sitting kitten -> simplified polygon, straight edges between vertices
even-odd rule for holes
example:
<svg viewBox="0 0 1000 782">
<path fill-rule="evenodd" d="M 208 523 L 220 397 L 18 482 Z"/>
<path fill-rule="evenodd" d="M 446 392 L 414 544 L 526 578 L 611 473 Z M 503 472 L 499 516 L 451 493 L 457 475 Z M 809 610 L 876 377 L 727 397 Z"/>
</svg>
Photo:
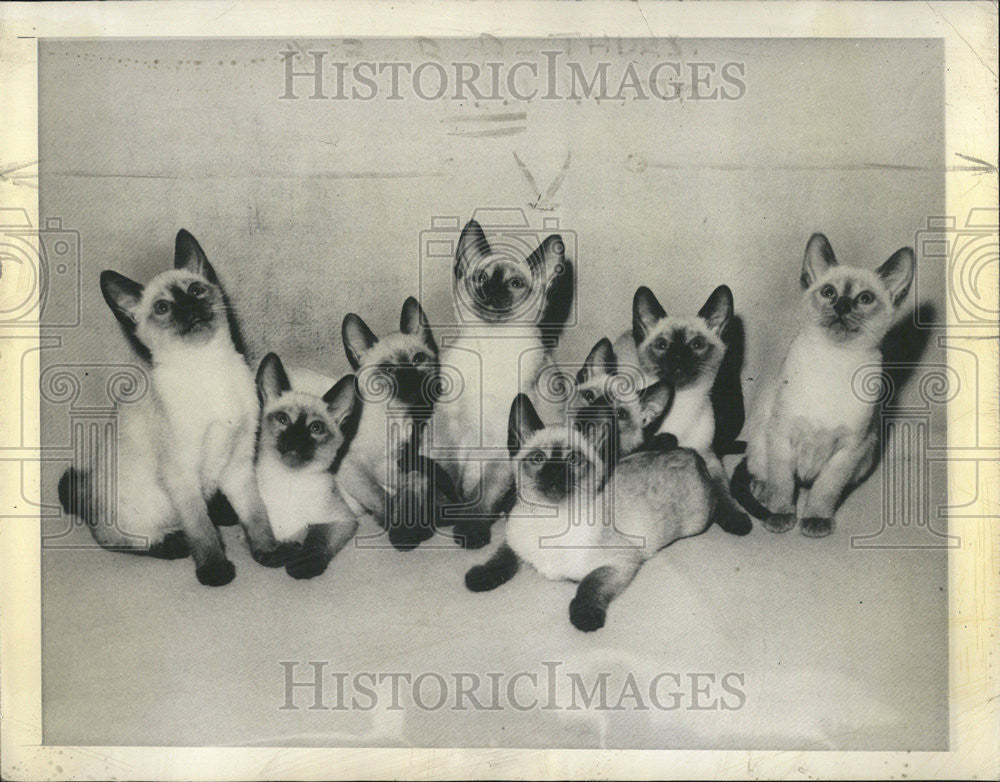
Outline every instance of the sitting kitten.
<svg viewBox="0 0 1000 782">
<path fill-rule="evenodd" d="M 627 587 L 643 563 L 673 541 L 702 533 L 710 524 L 716 502 L 711 480 L 699 455 L 692 449 L 641 451 L 621 459 L 611 476 L 601 455 L 602 443 L 566 426 L 545 427 L 525 394 L 516 396 L 509 418 L 509 449 L 516 468 L 517 498 L 508 520 L 506 541 L 485 564 L 473 567 L 466 573 L 466 586 L 472 591 L 488 591 L 513 578 L 522 560 L 532 564 L 545 578 L 580 582 L 569 610 L 571 624 L 585 632 L 603 627 L 609 603 Z"/>
<path fill-rule="evenodd" d="M 695 317 L 668 316 L 652 292 L 646 286 L 637 289 L 633 301 L 633 325 L 631 341 L 623 334 L 617 343 L 629 360 L 635 360 L 646 377 L 660 378 L 674 386 L 674 396 L 671 408 L 660 424 L 659 432 L 674 434 L 681 446 L 696 449 L 705 461 L 708 470 L 717 484 L 720 497 L 729 507 L 729 515 L 737 526 L 743 526 L 742 512 L 729 495 L 728 477 L 712 446 L 715 436 L 715 415 L 713 407 L 712 390 L 726 351 L 723 335 L 733 315 L 733 297 L 729 288 L 723 285 L 716 288 Z"/>
<path fill-rule="evenodd" d="M 257 484 L 277 540 L 301 543 L 303 548 L 286 565 L 286 571 L 295 578 L 311 578 L 324 572 L 330 561 L 355 534 L 358 522 L 338 492 L 335 476 L 356 432 L 360 407 L 356 403 L 354 375 L 347 375 L 335 383 L 329 378 L 300 368 L 291 368 L 294 385 L 277 355 L 270 352 L 261 362 L 257 375 L 257 385 L 261 406 L 256 462 Z"/>
<path fill-rule="evenodd" d="M 551 362 L 551 354 L 569 314 L 573 295 L 573 267 L 565 258 L 562 237 L 550 234 L 527 259 L 492 250 L 479 224 L 473 220 L 464 227 L 458 243 L 454 268 L 454 301 L 462 323 L 458 335 L 441 353 L 441 363 L 455 369 L 463 379 L 464 391 L 456 401 L 436 407 L 432 425 L 431 449 L 461 450 L 470 456 L 446 465 L 466 507 L 461 516 L 455 515 L 455 538 L 469 549 L 484 545 L 490 540 L 490 526 L 509 505 L 513 490 L 513 478 L 508 460 L 494 458 L 489 450 L 502 449 L 506 442 L 506 419 L 512 399 L 521 392 L 537 400 L 537 378 Z"/>
<path fill-rule="evenodd" d="M 368 512 L 388 532 L 390 542 L 399 550 L 410 550 L 434 534 L 433 519 L 427 519 L 427 510 L 435 503 L 427 496 L 443 488 L 437 472 L 431 475 L 425 470 L 430 461 L 418 457 L 423 430 L 433 409 L 433 388 L 438 377 L 438 349 L 424 312 L 415 298 L 409 297 L 402 307 L 399 332 L 378 338 L 358 315 L 349 312 L 342 323 L 342 338 L 348 360 L 356 372 L 362 405 L 357 433 L 337 475 L 341 493 L 356 513 Z M 411 501 L 417 497 L 415 513 Z"/>
<path fill-rule="evenodd" d="M 914 253 L 909 247 L 900 249 L 875 271 L 839 265 L 825 235 L 813 234 L 807 245 L 802 267 L 802 327 L 790 346 L 779 373 L 754 403 L 746 459 L 733 475 L 733 494 L 773 532 L 783 532 L 796 525 L 796 490 L 808 489 L 801 518 L 801 533 L 816 538 L 834 531 L 834 511 L 847 490 L 865 479 L 874 466 L 878 447 L 878 425 L 875 404 L 858 398 L 852 391 L 852 379 L 859 367 L 881 363 L 880 346 L 908 293 L 914 274 Z"/>
<path fill-rule="evenodd" d="M 105 299 L 130 341 L 150 363 L 151 391 L 141 402 L 121 408 L 119 420 L 117 506 L 111 508 L 101 489 L 113 479 L 85 467 L 71 468 L 60 478 L 59 495 L 64 509 L 87 522 L 96 541 L 105 548 L 165 558 L 194 557 L 198 581 L 214 587 L 231 582 L 236 570 L 226 556 L 206 503 L 232 508 L 245 530 L 255 560 L 271 567 L 283 564 L 289 550 L 275 541 L 256 484 L 253 461 L 258 405 L 252 373 L 234 344 L 231 316 L 218 277 L 195 238 L 182 229 L 176 236 L 174 269 L 157 274 L 145 287 L 111 270 L 101 274 L 101 288 Z"/>
</svg>

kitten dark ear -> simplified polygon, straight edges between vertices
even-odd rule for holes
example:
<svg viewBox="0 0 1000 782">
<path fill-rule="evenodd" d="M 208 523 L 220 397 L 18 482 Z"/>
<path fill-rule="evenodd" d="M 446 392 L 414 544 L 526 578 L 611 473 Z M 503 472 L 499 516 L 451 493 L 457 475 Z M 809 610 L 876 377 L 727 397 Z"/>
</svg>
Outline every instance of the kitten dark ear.
<svg viewBox="0 0 1000 782">
<path fill-rule="evenodd" d="M 437 346 L 430 328 L 428 319 L 417 299 L 411 296 L 407 298 L 403 305 L 400 318 L 400 331 L 405 334 L 418 336 L 437 354 Z"/>
<path fill-rule="evenodd" d="M 175 243 L 175 252 L 174 265 L 175 269 L 183 269 L 200 275 L 213 284 L 218 284 L 218 278 L 206 255 L 197 241 L 188 231 L 182 229 L 177 232 Z"/>
<path fill-rule="evenodd" d="M 734 309 L 734 303 L 731 291 L 725 284 L 715 289 L 701 309 L 698 314 L 717 335 L 721 336 L 733 315 Z"/>
<path fill-rule="evenodd" d="M 275 399 L 292 388 L 282 363 L 277 354 L 271 352 L 264 357 L 259 366 L 256 377 L 256 383 L 261 404 Z"/>
<path fill-rule="evenodd" d="M 673 388 L 662 380 L 647 387 L 640 392 L 640 406 L 642 413 L 642 425 L 643 429 L 658 425 L 669 407 L 673 399 Z"/>
<path fill-rule="evenodd" d="M 565 245 L 560 235 L 553 234 L 544 239 L 541 243 L 527 258 L 527 263 L 533 272 L 547 268 L 555 269 L 555 266 L 565 261 Z"/>
<path fill-rule="evenodd" d="M 142 298 L 143 286 L 120 274 L 107 269 L 100 274 L 100 287 L 105 300 L 117 319 L 131 332 L 135 330 L 137 323 L 135 311 Z"/>
<path fill-rule="evenodd" d="M 633 339 L 638 346 L 648 335 L 657 322 L 666 317 L 666 313 L 650 289 L 642 285 L 637 290 L 633 299 Z"/>
<path fill-rule="evenodd" d="M 610 340 L 604 337 L 594 345 L 577 374 L 576 379 L 577 384 L 581 384 L 594 377 L 615 374 L 617 370 L 617 360 Z"/>
<path fill-rule="evenodd" d="M 357 402 L 356 387 L 356 378 L 352 373 L 343 377 L 330 389 L 323 395 L 322 399 L 326 404 L 331 415 L 339 424 L 352 413 Z"/>
<path fill-rule="evenodd" d="M 529 398 L 524 393 L 519 393 L 513 401 L 510 412 L 508 430 L 508 449 L 512 458 L 520 451 L 523 446 L 537 431 L 541 430 L 544 426 Z"/>
<path fill-rule="evenodd" d="M 342 339 L 346 355 L 352 369 L 357 370 L 361 363 L 361 356 L 377 343 L 378 339 L 361 318 L 353 313 L 348 313 L 342 323 Z"/>
<path fill-rule="evenodd" d="M 803 290 L 808 288 L 831 267 L 838 264 L 831 246 L 826 236 L 821 233 L 814 233 L 808 241 L 803 261 L 800 280 Z"/>
<path fill-rule="evenodd" d="M 893 306 L 898 306 L 907 295 L 913 280 L 915 265 L 914 251 L 909 247 L 904 247 L 894 253 L 876 272 L 889 291 Z"/>
<path fill-rule="evenodd" d="M 470 220 L 463 229 L 458 242 L 454 270 L 455 278 L 461 278 L 466 274 L 470 266 L 489 255 L 491 251 L 482 228 L 476 220 Z"/>
</svg>

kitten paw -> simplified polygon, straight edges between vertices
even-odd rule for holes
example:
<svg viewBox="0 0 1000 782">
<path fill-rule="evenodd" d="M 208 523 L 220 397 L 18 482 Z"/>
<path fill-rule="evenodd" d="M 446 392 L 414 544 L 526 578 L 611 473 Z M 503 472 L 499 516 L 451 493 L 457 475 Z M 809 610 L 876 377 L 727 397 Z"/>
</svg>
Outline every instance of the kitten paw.
<svg viewBox="0 0 1000 782">
<path fill-rule="evenodd" d="M 480 592 L 491 591 L 504 583 L 509 579 L 499 569 L 483 565 L 477 565 L 468 570 L 465 576 L 465 584 L 468 589 L 473 592 Z"/>
<path fill-rule="evenodd" d="M 481 548 L 489 543 L 491 539 L 491 531 L 489 525 L 481 522 L 473 522 L 469 523 L 456 524 L 453 530 L 453 536 L 456 541 L 462 548 L 469 549 L 477 549 Z"/>
<path fill-rule="evenodd" d="M 327 550 L 316 548 L 304 548 L 290 558 L 285 567 L 287 574 L 293 578 L 301 580 L 313 578 L 322 574 L 327 568 L 331 558 Z"/>
<path fill-rule="evenodd" d="M 169 560 L 185 558 L 190 555 L 190 547 L 186 536 L 182 530 L 176 530 L 166 534 L 162 540 L 151 545 L 148 552 L 150 556 Z"/>
<path fill-rule="evenodd" d="M 808 517 L 802 519 L 800 528 L 803 535 L 816 538 L 826 536 L 832 533 L 835 527 L 835 521 L 833 518 L 821 517 Z"/>
<path fill-rule="evenodd" d="M 282 542 L 276 545 L 273 549 L 252 549 L 251 553 L 255 561 L 264 566 L 274 568 L 284 566 L 301 552 L 301 545 L 292 543 Z"/>
<path fill-rule="evenodd" d="M 734 508 L 721 508 L 717 514 L 716 523 L 726 532 L 734 535 L 741 536 L 749 534 L 753 529 L 753 525 L 748 515 L 739 511 Z"/>
<path fill-rule="evenodd" d="M 771 532 L 778 533 L 785 532 L 793 528 L 796 523 L 796 516 L 792 513 L 779 513 L 771 515 L 762 521 L 763 526 Z"/>
<path fill-rule="evenodd" d="M 571 602 L 569 608 L 570 620 L 574 627 L 585 632 L 589 632 L 597 630 L 604 626 L 606 617 L 606 610 L 593 603 L 574 598 Z"/>
<path fill-rule="evenodd" d="M 235 576 L 235 566 L 228 560 L 222 559 L 210 562 L 196 568 L 196 575 L 200 583 L 207 586 L 222 586 L 227 584 L 233 580 Z"/>
<path fill-rule="evenodd" d="M 426 527 L 407 527 L 390 527 L 388 535 L 390 543 L 399 551 L 409 551 L 415 549 L 419 544 L 433 536 L 433 530 Z"/>
</svg>

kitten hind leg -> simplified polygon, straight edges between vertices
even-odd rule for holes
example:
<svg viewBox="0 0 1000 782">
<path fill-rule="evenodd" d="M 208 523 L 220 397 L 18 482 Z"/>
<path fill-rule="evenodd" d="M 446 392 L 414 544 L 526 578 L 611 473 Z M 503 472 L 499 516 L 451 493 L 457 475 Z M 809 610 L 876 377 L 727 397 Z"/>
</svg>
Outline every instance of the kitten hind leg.
<svg viewBox="0 0 1000 782">
<path fill-rule="evenodd" d="M 502 514 L 508 512 L 516 498 L 513 473 L 509 462 L 488 462 L 483 466 L 480 497 L 466 518 L 454 525 L 453 537 L 463 548 L 474 549 L 487 545 L 491 538 L 491 526 Z"/>
<path fill-rule="evenodd" d="M 580 583 L 576 594 L 569 607 L 570 620 L 574 627 L 585 632 L 593 631 L 605 626 L 606 612 L 610 602 L 623 592 L 633 579 L 639 567 L 640 562 L 630 561 L 599 567 L 587 575 Z"/>
<path fill-rule="evenodd" d="M 495 551 L 493 555 L 486 563 L 472 567 L 465 575 L 465 584 L 470 591 L 477 592 L 489 591 L 496 588 L 512 579 L 519 569 L 519 561 L 517 555 L 505 542 Z"/>
<path fill-rule="evenodd" d="M 759 502 L 770 510 L 770 515 L 762 521 L 763 526 L 771 532 L 784 532 L 794 527 L 796 522 L 795 507 L 796 485 L 795 468 L 791 443 L 783 433 L 775 432 L 767 436 L 767 471 L 765 479 L 752 479 L 750 485 L 751 491 Z"/>
</svg>

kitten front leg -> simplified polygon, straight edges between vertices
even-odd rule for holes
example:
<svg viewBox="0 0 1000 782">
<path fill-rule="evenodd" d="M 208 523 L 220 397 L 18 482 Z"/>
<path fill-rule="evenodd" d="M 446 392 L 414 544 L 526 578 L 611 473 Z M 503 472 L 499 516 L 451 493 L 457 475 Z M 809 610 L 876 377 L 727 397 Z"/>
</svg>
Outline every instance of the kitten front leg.
<svg viewBox="0 0 1000 782">
<path fill-rule="evenodd" d="M 310 525 L 308 529 L 300 551 L 296 552 L 286 566 L 286 572 L 292 577 L 298 579 L 309 579 L 324 573 L 329 563 L 354 535 L 358 527 L 357 520 L 332 522 L 328 524 Z"/>
<path fill-rule="evenodd" d="M 605 626 L 606 612 L 610 602 L 623 592 L 633 579 L 641 563 L 634 561 L 627 561 L 600 567 L 588 574 L 580 583 L 576 594 L 569 607 L 570 620 L 574 627 L 585 632 L 593 631 Z"/>
<path fill-rule="evenodd" d="M 470 591 L 477 592 L 490 591 L 512 579 L 519 569 L 519 562 L 517 554 L 505 543 L 500 545 L 493 555 L 486 563 L 472 567 L 465 575 L 465 584 Z"/>
<path fill-rule="evenodd" d="M 869 448 L 865 442 L 840 449 L 834 453 L 824 466 L 813 484 L 806 499 L 801 528 L 803 534 L 812 537 L 822 537 L 832 533 L 835 526 L 834 512 L 844 492 L 858 471 L 859 462 L 869 456 Z"/>
<path fill-rule="evenodd" d="M 242 461 L 231 466 L 223 476 L 220 488 L 229 500 L 246 534 L 251 553 L 256 562 L 267 567 L 279 567 L 285 565 L 289 558 L 296 552 L 297 546 L 287 543 L 279 543 L 275 538 L 268 519 L 266 508 L 260 497 L 252 464 L 248 461 Z"/>
<path fill-rule="evenodd" d="M 468 516 L 456 523 L 453 533 L 455 541 L 464 548 L 471 549 L 481 548 L 489 543 L 491 538 L 491 527 L 502 514 L 509 511 L 515 498 L 514 478 L 509 462 L 488 462 L 483 465 L 479 500 L 473 506 Z"/>
<path fill-rule="evenodd" d="M 200 583 L 209 586 L 222 586 L 232 581 L 235 576 L 235 567 L 227 558 L 217 531 L 208 515 L 206 503 L 200 493 L 192 488 L 197 486 L 197 479 L 192 476 L 184 477 L 179 475 L 165 480 L 168 492 L 175 507 L 196 566 L 196 575 Z"/>
</svg>

